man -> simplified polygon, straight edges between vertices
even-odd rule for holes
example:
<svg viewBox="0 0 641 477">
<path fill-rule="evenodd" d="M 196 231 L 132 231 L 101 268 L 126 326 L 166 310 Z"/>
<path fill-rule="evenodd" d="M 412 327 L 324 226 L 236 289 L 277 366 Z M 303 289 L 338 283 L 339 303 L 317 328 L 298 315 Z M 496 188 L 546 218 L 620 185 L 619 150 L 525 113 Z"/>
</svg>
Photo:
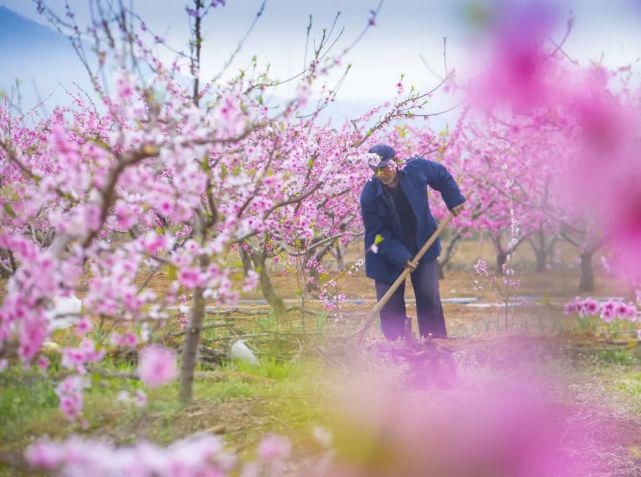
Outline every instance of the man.
<svg viewBox="0 0 641 477">
<path fill-rule="evenodd" d="M 409 262 L 437 228 L 437 223 L 431 213 L 428 202 L 427 186 L 439 191 L 447 207 L 455 216 L 461 213 L 465 199 L 452 176 L 441 164 L 419 157 L 409 159 L 403 169 L 399 170 L 394 149 L 390 145 L 379 144 L 370 148 L 370 168 L 376 173 L 364 186 L 360 200 L 362 217 L 365 229 L 366 275 L 375 280 L 376 297 L 379 301 L 405 268 L 412 268 L 411 279 L 415 294 L 420 336 L 446 337 L 447 333 L 439 292 L 437 259 L 441 248 L 438 240 L 432 245 L 414 270 Z M 405 287 L 403 283 L 380 312 L 382 330 L 388 341 L 403 337 L 407 319 L 404 295 Z"/>
</svg>

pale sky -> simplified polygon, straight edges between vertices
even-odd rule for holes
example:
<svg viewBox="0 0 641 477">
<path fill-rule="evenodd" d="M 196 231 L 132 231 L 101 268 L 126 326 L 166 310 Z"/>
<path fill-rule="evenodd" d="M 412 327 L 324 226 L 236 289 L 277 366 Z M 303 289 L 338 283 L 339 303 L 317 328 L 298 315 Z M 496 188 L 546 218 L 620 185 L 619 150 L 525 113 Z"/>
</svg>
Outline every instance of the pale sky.
<svg viewBox="0 0 641 477">
<path fill-rule="evenodd" d="M 448 37 L 448 66 L 463 73 L 475 55 L 477 38 L 472 34 L 464 13 L 473 2 L 466 0 L 385 0 L 376 24 L 346 59 L 354 66 L 341 90 L 339 99 L 348 102 L 370 103 L 390 98 L 401 73 L 405 73 L 408 83 L 424 88 L 434 84 L 437 80 L 425 67 L 419 58 L 421 54 L 436 71 L 443 72 L 442 36 Z M 305 41 L 305 32 L 310 12 L 314 19 L 313 31 L 318 37 L 321 27 L 330 25 L 337 11 L 342 11 L 340 25 L 345 27 L 344 39 L 340 44 L 343 48 L 359 33 L 368 20 L 369 10 L 376 7 L 378 0 L 333 0 L 315 1 L 293 0 L 268 0 L 265 12 L 232 69 L 244 66 L 255 53 L 262 63 L 270 63 L 274 76 L 284 78 L 299 71 L 302 66 Z M 637 0 L 573 0 L 555 3 L 564 15 L 572 9 L 576 19 L 574 31 L 566 44 L 566 51 L 580 61 L 598 60 L 603 53 L 606 65 L 617 66 L 635 62 L 641 54 L 641 8 Z M 203 71 L 205 77 L 215 73 L 247 29 L 260 5 L 262 0 L 228 0 L 226 7 L 216 9 L 205 22 L 206 42 L 204 46 Z M 183 2 L 174 0 L 138 0 L 133 2 L 136 9 L 156 32 L 164 36 L 173 47 L 184 48 L 187 34 L 187 21 Z M 0 0 L 1 4 L 34 21 L 45 22 L 38 15 L 32 2 L 28 0 Z M 87 18 L 87 0 L 69 0 L 80 18 Z M 49 2 L 62 5 L 62 0 Z"/>
</svg>

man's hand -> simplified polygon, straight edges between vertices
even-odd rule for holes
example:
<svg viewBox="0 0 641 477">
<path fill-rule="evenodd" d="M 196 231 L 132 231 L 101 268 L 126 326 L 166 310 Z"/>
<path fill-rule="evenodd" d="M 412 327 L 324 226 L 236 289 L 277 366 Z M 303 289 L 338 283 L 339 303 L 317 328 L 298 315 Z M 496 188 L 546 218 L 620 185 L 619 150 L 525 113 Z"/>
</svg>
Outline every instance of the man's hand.
<svg viewBox="0 0 641 477">
<path fill-rule="evenodd" d="M 461 204 L 450 210 L 455 217 L 461 214 L 464 208 L 464 204 Z"/>
<path fill-rule="evenodd" d="M 412 260 L 408 260 L 405 265 L 405 268 L 408 268 L 415 272 L 416 269 L 416 265 L 415 265 L 410 261 Z"/>
</svg>

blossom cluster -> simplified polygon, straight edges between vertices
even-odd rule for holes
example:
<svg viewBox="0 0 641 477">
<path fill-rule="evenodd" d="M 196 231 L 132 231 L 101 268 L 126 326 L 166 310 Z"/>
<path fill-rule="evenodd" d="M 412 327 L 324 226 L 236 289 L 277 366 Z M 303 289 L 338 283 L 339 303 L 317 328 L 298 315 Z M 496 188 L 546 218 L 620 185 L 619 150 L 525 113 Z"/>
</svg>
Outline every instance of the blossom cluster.
<svg viewBox="0 0 641 477">
<path fill-rule="evenodd" d="M 216 476 L 241 475 L 248 477 L 263 475 L 280 476 L 291 454 L 291 442 L 283 437 L 271 434 L 264 437 L 258 445 L 256 460 L 245 463 L 240 462 L 238 456 L 226 449 L 223 441 L 220 437 L 206 433 L 202 433 L 175 442 L 164 448 L 149 442 L 143 441 L 128 447 L 118 447 L 105 440 L 85 439 L 75 436 L 61 442 L 56 442 L 43 439 L 30 446 L 26 452 L 26 459 L 34 468 L 59 472 L 63 475 L 128 476 L 135 477 L 154 476 L 165 477 L 188 476 Z"/>
<path fill-rule="evenodd" d="M 581 318 L 593 316 L 599 316 L 605 323 L 610 323 L 617 319 L 632 322 L 637 322 L 639 317 L 639 313 L 636 305 L 633 302 L 627 303 L 617 300 L 607 300 L 602 302 L 590 297 L 583 299 L 577 297 L 572 301 L 566 303 L 564 307 L 564 314 L 567 315 L 577 314 Z"/>
<path fill-rule="evenodd" d="M 552 235 L 562 231 L 588 229 L 578 246 L 584 252 L 591 249 L 603 239 L 613 252 L 615 270 L 638 279 L 641 261 L 638 245 L 641 231 L 638 211 L 639 189 L 633 186 L 641 175 L 637 146 L 641 121 L 638 81 L 631 65 L 609 68 L 601 64 L 584 64 L 564 54 L 562 46 L 551 46 L 549 40 L 561 24 L 560 10 L 550 3 L 533 0 L 522 2 L 500 2 L 487 10 L 492 28 L 479 44 L 485 43 L 486 63 L 471 83 L 469 98 L 472 112 L 465 123 L 461 148 L 466 158 L 463 167 L 467 172 L 465 180 L 477 185 L 474 195 L 484 213 L 479 218 L 497 246 L 501 230 L 513 225 L 506 211 L 518 218 L 520 237 L 528 237 L 540 231 Z M 566 22 L 567 36 L 571 34 L 574 20 L 570 17 Z M 513 241 L 507 249 L 519 244 Z"/>
<path fill-rule="evenodd" d="M 56 388 L 56 393 L 60 401 L 60 408 L 63 414 L 68 420 L 73 421 L 77 419 L 82 415 L 83 405 L 83 390 L 88 387 L 88 383 L 86 379 L 78 375 L 66 377 Z"/>
<path fill-rule="evenodd" d="M 144 349 L 140 354 L 140 359 L 138 369 L 138 374 L 141 380 L 150 387 L 154 388 L 165 384 L 173 380 L 177 374 L 176 358 L 175 354 L 172 350 L 156 345 L 151 345 Z"/>
<path fill-rule="evenodd" d="M 74 436 L 61 443 L 52 442 L 45 440 L 32 445 L 28 449 L 26 455 L 28 462 L 35 467 L 51 471 L 61 471 L 65 475 L 128 475 L 135 476 L 154 475 L 172 477 L 178 475 L 227 475 L 235 460 L 234 456 L 224 450 L 222 442 L 218 437 L 211 435 L 202 435 L 176 442 L 164 449 L 147 442 L 141 442 L 132 447 L 118 448 L 106 442 L 86 440 Z"/>
<path fill-rule="evenodd" d="M 105 350 L 96 350 L 94 341 L 84 337 L 78 348 L 67 347 L 63 349 L 62 354 L 61 365 L 66 368 L 75 370 L 79 374 L 85 374 L 87 364 L 100 362 L 105 354 Z"/>
</svg>

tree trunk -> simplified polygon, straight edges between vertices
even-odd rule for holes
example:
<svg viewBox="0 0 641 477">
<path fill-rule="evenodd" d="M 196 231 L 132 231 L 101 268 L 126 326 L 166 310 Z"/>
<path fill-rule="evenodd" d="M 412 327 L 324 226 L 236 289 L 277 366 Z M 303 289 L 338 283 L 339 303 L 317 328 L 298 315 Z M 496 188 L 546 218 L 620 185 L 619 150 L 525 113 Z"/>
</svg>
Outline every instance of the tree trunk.
<svg viewBox="0 0 641 477">
<path fill-rule="evenodd" d="M 182 364 L 180 376 L 180 382 L 179 399 L 182 404 L 188 404 L 192 399 L 194 372 L 197 360 L 197 355 L 200 338 L 205 312 L 205 301 L 202 288 L 196 288 L 193 293 L 191 312 L 188 327 L 183 346 L 182 360 Z M 200 264 L 202 269 L 206 268 L 209 262 L 206 256 L 200 258 Z"/>
<path fill-rule="evenodd" d="M 592 264 L 593 252 L 581 252 L 580 257 L 581 274 L 580 278 L 579 291 L 582 292 L 589 292 L 594 291 L 595 287 L 593 268 Z"/>
<path fill-rule="evenodd" d="M 245 277 L 252 268 L 251 262 L 251 258 L 248 252 L 243 248 L 242 243 L 239 246 L 239 253 L 241 260 Z"/>
<path fill-rule="evenodd" d="M 179 400 L 184 405 L 191 402 L 193 394 L 193 389 L 194 371 L 196 366 L 198 355 L 198 350 L 205 313 L 206 302 L 204 296 L 204 288 L 199 287 L 194 290 L 192 298 L 192 303 L 190 317 L 183 344 L 182 359 L 180 377 Z M 202 215 L 198 214 L 194 222 L 193 230 L 196 234 L 201 236 L 201 242 L 206 241 L 206 230 L 203 223 Z M 200 270 L 206 270 L 210 263 L 209 257 L 205 254 L 201 254 L 198 258 L 198 261 Z"/>
<path fill-rule="evenodd" d="M 546 237 L 545 232 L 541 226 L 534 236 L 529 241 L 530 244 L 534 252 L 536 261 L 536 272 L 545 272 L 547 268 L 548 257 L 551 255 L 553 246 L 553 238 L 549 244 L 546 244 Z"/>
<path fill-rule="evenodd" d="M 345 269 L 344 254 L 343 256 L 343 252 L 342 247 L 339 242 L 333 249 L 332 255 L 333 255 L 336 261 L 337 267 L 337 271 L 342 273 Z"/>
<path fill-rule="evenodd" d="M 501 243 L 501 234 L 500 232 L 494 236 L 491 232 L 490 235 L 494 247 L 496 260 L 496 272 L 500 275 L 504 274 L 504 269 L 508 258 L 509 252 L 513 252 L 516 247 L 512 247 L 509 251 L 505 251 Z"/>
<path fill-rule="evenodd" d="M 308 281 L 305 285 L 305 288 L 307 292 L 319 291 L 320 287 L 319 285 L 320 281 L 320 277 L 317 269 L 316 268 L 312 268 L 311 270 L 310 268 L 309 276 L 312 280 Z"/>
<path fill-rule="evenodd" d="M 536 264 L 536 271 L 539 272 L 545 272 L 547 269 L 547 255 L 545 251 L 546 250 L 536 250 L 535 248 Z"/>
<path fill-rule="evenodd" d="M 444 279 L 444 270 L 447 265 L 453 258 L 457 249 L 457 245 L 459 241 L 463 238 L 464 229 L 458 229 L 452 236 L 444 249 L 445 249 L 445 253 L 441 255 L 437 262 L 438 264 L 438 276 L 440 280 Z M 444 237 L 441 241 L 442 244 L 445 244 L 445 240 Z"/>
<path fill-rule="evenodd" d="M 254 256 L 253 259 L 255 266 L 259 274 L 259 281 L 262 293 L 269 305 L 272 311 L 276 317 L 284 316 L 286 313 L 286 307 L 283 300 L 277 294 L 274 288 L 268 273 L 264 257 Z"/>
<path fill-rule="evenodd" d="M 320 265 L 324 256 L 329 252 L 335 257 L 337 257 L 336 252 L 341 261 L 337 258 L 338 267 L 342 266 L 342 255 L 339 248 L 340 246 L 335 247 L 330 243 L 322 248 L 314 255 L 311 256 L 305 255 L 305 264 L 313 257 L 317 264 Z M 310 277 L 314 280 L 305 284 L 305 290 L 309 292 L 320 290 L 320 276 L 317 268 L 312 268 L 310 271 Z"/>
<path fill-rule="evenodd" d="M 504 272 L 504 267 L 507 261 L 508 254 L 506 252 L 500 251 L 496 253 L 496 265 L 497 273 L 499 274 L 503 274 Z"/>
<path fill-rule="evenodd" d="M 182 404 L 188 404 L 192 399 L 194 372 L 197 359 L 197 353 L 205 310 L 205 301 L 203 297 L 203 290 L 199 288 L 194 291 L 192 303 L 192 308 L 188 328 L 183 347 L 179 399 Z"/>
</svg>

